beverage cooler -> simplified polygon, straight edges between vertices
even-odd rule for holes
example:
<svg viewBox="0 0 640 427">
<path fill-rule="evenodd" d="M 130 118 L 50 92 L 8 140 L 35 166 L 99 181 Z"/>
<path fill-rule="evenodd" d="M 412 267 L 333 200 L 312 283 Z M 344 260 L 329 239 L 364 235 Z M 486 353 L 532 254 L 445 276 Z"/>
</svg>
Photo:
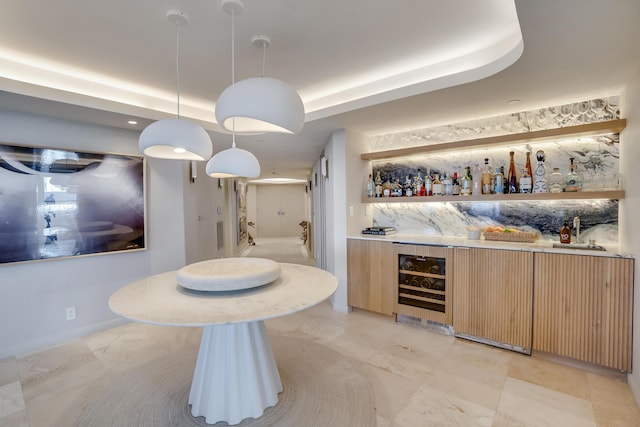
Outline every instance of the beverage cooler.
<svg viewBox="0 0 640 427">
<path fill-rule="evenodd" d="M 452 305 L 450 265 L 449 263 L 453 255 L 453 249 L 449 247 L 421 245 L 395 244 L 395 251 L 398 265 L 397 283 L 395 287 L 394 312 L 401 315 L 406 315 L 447 325 L 452 325 Z"/>
</svg>

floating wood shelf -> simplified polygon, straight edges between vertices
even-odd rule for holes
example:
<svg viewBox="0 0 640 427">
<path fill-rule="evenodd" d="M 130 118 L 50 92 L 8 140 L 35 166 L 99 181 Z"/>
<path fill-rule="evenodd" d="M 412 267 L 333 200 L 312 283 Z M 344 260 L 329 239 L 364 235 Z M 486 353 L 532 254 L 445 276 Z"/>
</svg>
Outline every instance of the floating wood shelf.
<svg viewBox="0 0 640 427">
<path fill-rule="evenodd" d="M 624 199 L 626 193 L 622 190 L 614 190 L 610 191 L 592 191 L 572 192 L 550 193 L 527 193 L 503 194 L 460 196 L 439 196 L 417 197 L 387 197 L 375 198 L 363 197 L 362 203 L 374 204 L 379 203 L 383 204 L 390 203 L 426 203 L 449 202 L 494 202 L 517 201 L 565 200 L 585 200 L 604 199 L 615 200 Z"/>
<path fill-rule="evenodd" d="M 511 143 L 516 144 L 523 143 L 549 141 L 553 140 L 619 133 L 626 127 L 626 119 L 618 119 L 608 121 L 544 130 L 482 138 L 421 146 L 417 146 L 384 151 L 365 153 L 361 154 L 361 160 L 380 160 L 444 151 L 503 145 Z"/>
</svg>

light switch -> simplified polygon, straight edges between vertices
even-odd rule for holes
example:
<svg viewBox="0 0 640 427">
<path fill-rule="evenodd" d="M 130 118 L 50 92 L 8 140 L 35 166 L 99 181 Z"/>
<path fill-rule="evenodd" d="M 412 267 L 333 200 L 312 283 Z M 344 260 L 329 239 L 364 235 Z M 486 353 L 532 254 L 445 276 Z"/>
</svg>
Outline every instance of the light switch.
<svg viewBox="0 0 640 427">
<path fill-rule="evenodd" d="M 349 214 L 350 216 L 354 216 L 354 208 L 355 207 L 351 206 L 349 208 Z"/>
</svg>

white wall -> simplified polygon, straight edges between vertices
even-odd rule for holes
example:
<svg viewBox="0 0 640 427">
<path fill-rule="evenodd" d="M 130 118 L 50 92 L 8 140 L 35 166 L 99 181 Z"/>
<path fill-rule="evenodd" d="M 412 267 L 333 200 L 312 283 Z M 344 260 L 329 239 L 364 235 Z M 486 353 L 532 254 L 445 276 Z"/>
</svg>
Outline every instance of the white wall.
<svg viewBox="0 0 640 427">
<path fill-rule="evenodd" d="M 371 205 L 361 203 L 362 197 L 365 193 L 367 177 L 371 171 L 370 162 L 361 159 L 360 154 L 370 151 L 370 147 L 367 140 L 366 136 L 347 130 L 346 135 L 346 180 L 351 184 L 346 187 L 348 204 L 347 223 L 347 231 L 348 235 L 359 235 L 363 229 L 372 225 L 372 212 Z"/>
<path fill-rule="evenodd" d="M 339 282 L 338 289 L 331 299 L 334 310 L 345 312 L 349 311 L 347 300 L 347 272 L 346 253 L 347 217 L 347 190 L 348 184 L 346 170 L 346 134 L 344 130 L 334 131 L 325 148 L 325 155 L 328 159 L 328 178 L 325 182 L 326 210 L 326 269 L 337 277 Z"/>
<path fill-rule="evenodd" d="M 122 319 L 108 309 L 108 298 L 115 290 L 132 281 L 154 274 L 179 268 L 185 264 L 185 235 L 183 201 L 184 168 L 181 162 L 151 159 L 147 164 L 147 238 L 148 250 L 0 265 L 0 358 L 32 351 L 122 323 Z M 137 145 L 138 132 L 34 116 L 0 110 L 0 142 L 65 149 L 128 154 L 138 154 Z M 65 309 L 69 306 L 76 306 L 77 319 L 72 321 L 65 320 Z"/>
<path fill-rule="evenodd" d="M 638 258 L 640 258 L 640 223 L 637 217 L 640 210 L 640 186 L 636 185 L 637 168 L 640 163 L 640 69 L 628 84 L 623 97 L 622 110 L 622 116 L 627 119 L 627 127 L 621 134 L 620 166 L 625 190 L 625 199 L 620 202 L 620 220 L 620 244 L 623 251 L 633 254 L 636 258 L 635 265 L 633 336 L 633 357 L 632 362 L 633 372 L 627 377 L 636 401 L 640 406 L 640 276 Z"/>
<path fill-rule="evenodd" d="M 194 182 L 191 183 L 189 162 L 184 162 L 184 175 L 188 178 L 183 179 L 185 236 L 186 258 L 186 265 L 205 260 L 224 257 L 224 248 L 219 250 L 217 246 L 217 223 L 223 221 L 223 227 L 228 226 L 225 222 L 225 199 L 224 184 L 219 187 L 217 178 L 210 178 L 205 172 L 206 162 L 194 162 L 198 172 Z"/>
</svg>

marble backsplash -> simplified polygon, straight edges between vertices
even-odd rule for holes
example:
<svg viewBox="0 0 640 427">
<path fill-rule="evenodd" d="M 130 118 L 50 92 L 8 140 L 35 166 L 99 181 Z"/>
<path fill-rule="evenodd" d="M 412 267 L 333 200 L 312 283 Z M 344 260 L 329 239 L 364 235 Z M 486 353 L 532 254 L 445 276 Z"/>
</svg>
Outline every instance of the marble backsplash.
<svg viewBox="0 0 640 427">
<path fill-rule="evenodd" d="M 460 202 L 427 203 L 384 203 L 384 198 L 372 206 L 373 224 L 377 226 L 394 226 L 399 232 L 420 234 L 465 237 L 469 226 L 501 225 L 540 233 L 542 239 L 558 241 L 560 228 L 565 221 L 572 227 L 574 217 L 579 217 L 581 224 L 581 240 L 586 243 L 590 238 L 601 244 L 618 244 L 618 200 L 572 200 L 542 201 L 464 202 L 464 196 L 460 196 Z M 463 175 L 466 166 L 482 165 L 487 157 L 494 170 L 502 165 L 507 172 L 509 164 L 509 152 L 513 150 L 518 177 L 525 165 L 527 151 L 531 153 L 531 162 L 534 172 L 538 163 L 535 155 L 538 150 L 544 150 L 547 180 L 556 166 L 564 176 L 569 172 L 570 158 L 574 158 L 578 173 L 583 177 L 583 191 L 615 190 L 623 188 L 619 171 L 619 133 L 593 137 L 566 138 L 556 141 L 528 143 L 515 143 L 511 146 L 487 147 L 447 151 L 434 151 L 427 154 L 371 162 L 373 178 L 379 172 L 383 181 L 404 183 L 408 175 L 412 179 L 420 170 L 424 177 L 426 172 Z M 370 137 L 371 150 L 377 151 L 417 145 L 431 145 L 439 143 L 578 125 L 619 118 L 619 96 L 589 100 L 558 106 L 401 133 Z"/>
<path fill-rule="evenodd" d="M 602 244 L 618 244 L 618 200 L 571 200 L 565 201 L 472 202 L 414 203 L 380 203 L 373 206 L 373 225 L 378 226 L 391 226 L 401 233 L 446 236 L 467 237 L 467 226 L 485 227 L 489 225 L 499 225 L 517 228 L 523 231 L 534 231 L 539 233 L 544 240 L 559 241 L 559 229 L 565 221 L 572 227 L 574 217 L 579 217 L 581 224 L 581 242 L 588 242 L 591 238 Z"/>
</svg>

